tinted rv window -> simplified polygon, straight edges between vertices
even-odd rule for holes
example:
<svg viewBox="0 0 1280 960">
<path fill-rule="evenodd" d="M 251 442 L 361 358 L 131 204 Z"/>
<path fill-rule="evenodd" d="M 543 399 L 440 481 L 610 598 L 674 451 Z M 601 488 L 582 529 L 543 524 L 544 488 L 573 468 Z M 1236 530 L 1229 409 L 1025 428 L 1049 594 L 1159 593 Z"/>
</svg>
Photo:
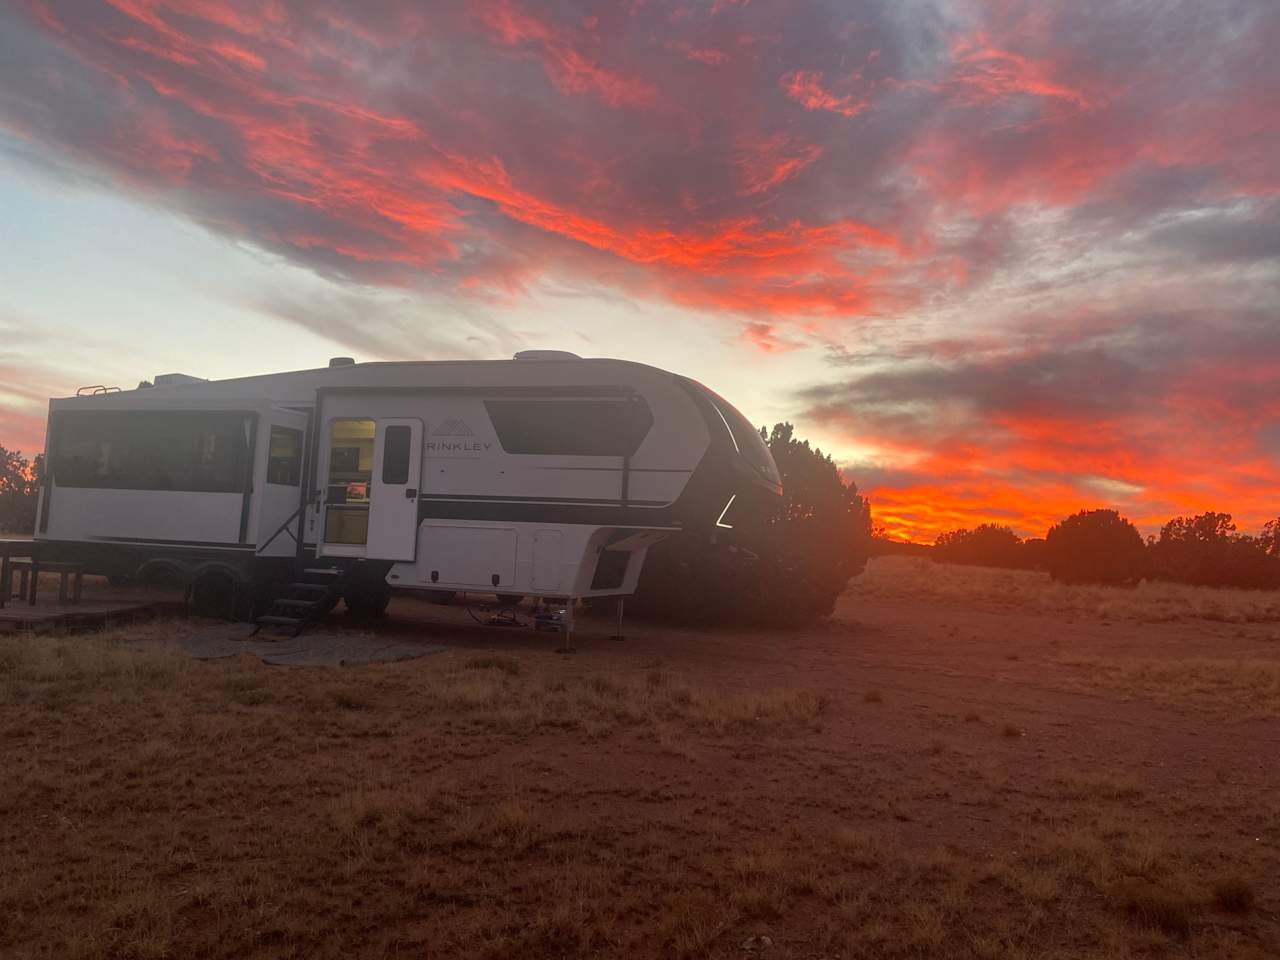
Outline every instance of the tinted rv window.
<svg viewBox="0 0 1280 960">
<path fill-rule="evenodd" d="M 408 482 L 410 470 L 410 451 L 411 429 L 408 425 L 386 426 L 384 433 L 382 481 L 385 484 L 403 484 Z"/>
<path fill-rule="evenodd" d="M 513 454 L 600 456 L 628 456 L 635 452 L 653 424 L 653 417 L 644 401 L 638 398 L 614 399 L 550 399 L 492 400 L 484 402 L 503 451 Z"/>
<path fill-rule="evenodd" d="M 734 407 L 713 391 L 702 387 L 721 418 L 735 448 L 745 460 L 769 480 L 776 483 L 780 480 L 774 460 L 765 441 L 758 430 Z"/>
<path fill-rule="evenodd" d="M 303 435 L 301 431 L 273 425 L 271 429 L 266 481 L 273 484 L 296 486 L 300 483 Z"/>
<path fill-rule="evenodd" d="M 243 492 L 248 458 L 248 422 L 245 414 L 230 412 L 94 412 L 63 412 L 57 417 L 51 466 L 54 485 L 67 487 L 188 491 L 199 492 Z"/>
</svg>

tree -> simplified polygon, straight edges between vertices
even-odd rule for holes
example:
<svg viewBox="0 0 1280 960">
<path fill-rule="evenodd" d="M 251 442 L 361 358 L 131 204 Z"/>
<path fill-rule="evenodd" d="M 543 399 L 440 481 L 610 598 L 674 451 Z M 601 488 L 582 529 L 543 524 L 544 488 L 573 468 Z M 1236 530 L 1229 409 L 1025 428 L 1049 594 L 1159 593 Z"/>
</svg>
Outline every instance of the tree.
<svg viewBox="0 0 1280 960">
<path fill-rule="evenodd" d="M 1095 583 L 1117 585 L 1137 583 L 1147 573 L 1147 553 L 1143 539 L 1134 525 L 1113 509 L 1081 510 L 1054 525 L 1045 538 L 1045 554 L 1049 575 L 1056 580 L 1075 583 Z"/>
<path fill-rule="evenodd" d="M 1153 572 L 1158 578 L 1196 585 L 1254 588 L 1272 588 L 1280 586 L 1280 559 L 1270 552 L 1272 544 L 1267 538 L 1276 531 L 1269 524 L 1259 539 L 1238 533 L 1230 513 L 1207 512 L 1190 518 L 1180 517 L 1169 521 L 1149 547 Z"/>
<path fill-rule="evenodd" d="M 38 492 L 43 471 L 43 455 L 37 455 L 33 462 L 26 459 L 20 452 L 8 450 L 0 445 L 0 532 L 13 533 L 31 533 L 34 529 Z"/>
<path fill-rule="evenodd" d="M 678 535 L 651 548 L 634 600 L 627 603 L 629 613 L 682 622 L 728 622 L 767 624 L 798 623 L 828 615 L 852 576 L 862 571 L 871 550 L 871 509 L 854 484 L 845 480 L 831 457 L 795 437 L 791 423 L 779 423 L 763 436 L 778 466 L 785 493 L 778 501 L 734 520 L 733 530 L 718 530 L 712 536 Z"/>
<path fill-rule="evenodd" d="M 1259 538 L 1259 544 L 1264 553 L 1268 556 L 1280 560 L 1280 518 L 1266 522 Z"/>
<path fill-rule="evenodd" d="M 1002 568 L 1022 568 L 1026 566 L 1022 550 L 1022 541 L 1010 527 L 984 523 L 972 529 L 960 529 L 940 534 L 935 541 L 933 555 L 938 562 Z"/>
</svg>

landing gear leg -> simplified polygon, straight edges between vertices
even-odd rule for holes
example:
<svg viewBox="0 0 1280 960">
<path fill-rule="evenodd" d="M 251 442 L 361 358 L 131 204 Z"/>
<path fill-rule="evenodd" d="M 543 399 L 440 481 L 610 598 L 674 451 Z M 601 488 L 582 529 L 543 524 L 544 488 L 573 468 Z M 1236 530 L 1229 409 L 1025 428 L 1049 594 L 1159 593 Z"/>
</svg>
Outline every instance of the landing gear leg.
<svg viewBox="0 0 1280 960">
<path fill-rule="evenodd" d="M 561 617 L 560 627 L 564 640 L 562 646 L 555 651 L 562 654 L 571 654 L 576 653 L 573 643 L 574 615 L 575 599 L 568 598 L 565 604 L 564 611 Z"/>
<path fill-rule="evenodd" d="M 623 632 L 624 608 L 625 597 L 619 597 L 617 605 L 617 623 L 616 632 L 609 639 L 613 641 L 621 641 L 625 640 L 625 636 Z"/>
</svg>

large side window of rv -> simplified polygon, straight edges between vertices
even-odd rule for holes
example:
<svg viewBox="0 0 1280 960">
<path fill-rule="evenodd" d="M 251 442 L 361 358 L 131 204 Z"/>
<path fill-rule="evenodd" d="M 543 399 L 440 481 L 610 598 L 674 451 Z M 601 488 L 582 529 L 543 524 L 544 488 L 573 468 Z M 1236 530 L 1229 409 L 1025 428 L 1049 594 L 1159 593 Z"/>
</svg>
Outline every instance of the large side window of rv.
<svg viewBox="0 0 1280 960">
<path fill-rule="evenodd" d="M 634 453 L 653 425 L 653 417 L 643 398 L 624 398 L 487 400 L 485 405 L 503 450 L 512 454 L 595 456 L 628 456 Z"/>
<path fill-rule="evenodd" d="M 266 480 L 272 484 L 295 486 L 300 485 L 303 436 L 302 431 L 278 426 L 271 427 Z"/>
<path fill-rule="evenodd" d="M 239 412 L 129 411 L 110 412 L 88 411 L 59 414 L 51 466 L 54 484 L 63 487 L 184 491 L 193 492 L 243 492 L 248 458 L 248 418 Z"/>
</svg>

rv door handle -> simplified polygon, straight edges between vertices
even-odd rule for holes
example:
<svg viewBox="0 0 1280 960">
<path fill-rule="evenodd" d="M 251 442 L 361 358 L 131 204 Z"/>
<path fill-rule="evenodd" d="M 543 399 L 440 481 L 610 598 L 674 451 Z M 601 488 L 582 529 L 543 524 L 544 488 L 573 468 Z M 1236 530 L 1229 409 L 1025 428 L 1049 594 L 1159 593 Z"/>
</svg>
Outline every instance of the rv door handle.
<svg viewBox="0 0 1280 960">
<path fill-rule="evenodd" d="M 416 488 L 406 488 L 405 493 L 405 497 L 408 499 L 416 499 L 418 495 L 418 492 Z"/>
</svg>

